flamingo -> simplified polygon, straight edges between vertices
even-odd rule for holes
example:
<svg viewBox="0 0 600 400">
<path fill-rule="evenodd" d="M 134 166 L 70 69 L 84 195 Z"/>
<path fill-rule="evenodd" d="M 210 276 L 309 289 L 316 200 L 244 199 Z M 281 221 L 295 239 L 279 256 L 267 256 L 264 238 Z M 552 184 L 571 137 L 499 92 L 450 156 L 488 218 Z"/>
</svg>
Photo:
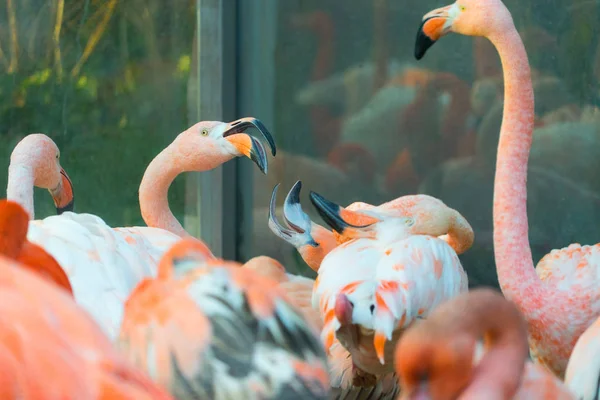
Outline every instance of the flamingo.
<svg viewBox="0 0 600 400">
<path fill-rule="evenodd" d="M 11 154 L 8 174 L 7 199 L 12 200 L 22 205 L 33 221 L 34 217 L 34 186 L 48 190 L 52 197 L 58 214 L 68 211 L 73 211 L 74 205 L 74 195 L 72 183 L 67 173 L 60 165 L 60 151 L 54 142 L 46 135 L 38 133 L 25 136 L 15 147 Z"/>
<path fill-rule="evenodd" d="M 578 338 L 600 314 L 600 293 L 598 289 L 598 267 L 600 263 L 600 245 L 588 246 L 574 244 L 546 255 L 534 269 L 529 241 L 526 204 L 528 159 L 534 125 L 534 101 L 530 67 L 523 43 L 516 29 L 510 12 L 500 0 L 459 0 L 451 5 L 433 10 L 425 15 L 418 31 L 414 55 L 419 60 L 437 40 L 450 32 L 488 38 L 498 51 L 503 66 L 504 82 L 504 108 L 498 148 L 494 190 L 493 214 L 495 259 L 500 286 L 506 298 L 514 302 L 527 321 L 532 357 L 560 377 L 564 375 L 569 357 Z"/>
<path fill-rule="evenodd" d="M 275 186 L 272 193 L 268 226 L 276 236 L 293 245 L 310 268 L 318 272 L 322 261 L 332 250 L 349 239 L 314 222 L 310 218 L 303 210 L 300 203 L 301 181 L 297 181 L 291 189 L 285 199 L 283 209 L 285 225 L 280 223 L 275 215 L 276 199 L 279 185 Z M 440 233 L 440 238 L 446 241 L 458 254 L 462 254 L 471 247 L 474 239 L 473 232 L 467 221 L 457 212 L 431 196 L 421 195 L 417 196 L 405 196 L 381 205 L 381 209 L 399 209 L 406 215 L 420 215 L 425 220 L 430 220 L 436 215 L 445 227 L 440 231 L 448 234 Z M 375 206 L 362 202 L 354 202 L 344 209 L 349 211 L 372 210 Z M 422 234 L 435 235 L 441 229 L 434 224 L 425 223 L 422 227 Z"/>
<path fill-rule="evenodd" d="M 565 382 L 571 391 L 575 393 L 578 400 L 591 400 L 598 399 L 600 395 L 600 318 L 598 318 L 579 338 L 570 357 L 565 374 Z"/>
<path fill-rule="evenodd" d="M 395 374 L 388 374 L 378 378 L 377 381 L 367 386 L 353 386 L 352 381 L 352 374 L 353 368 L 350 355 L 346 349 L 336 340 L 333 345 L 328 360 L 330 378 L 331 398 L 338 399 L 353 399 L 357 400 L 368 399 L 391 400 L 396 399 L 400 389 Z M 285 292 L 292 305 L 296 307 L 307 321 L 320 332 L 323 327 L 323 321 L 318 311 L 312 307 L 312 293 L 315 281 L 312 279 L 287 273 L 285 268 L 276 260 L 270 257 L 260 256 L 253 258 L 244 264 L 241 268 L 250 269 L 261 275 L 274 280 L 278 283 L 278 287 Z"/>
<path fill-rule="evenodd" d="M 149 227 L 111 228 L 100 218 L 92 214 L 80 214 L 69 212 L 30 222 L 28 240 L 36 244 L 53 256 L 64 269 L 71 283 L 76 301 L 92 314 L 112 340 L 117 337 L 123 310 L 123 303 L 138 282 L 145 277 L 155 275 L 157 264 L 163 252 L 183 236 L 189 236 L 170 211 L 167 196 L 169 186 L 178 174 L 187 171 L 205 171 L 216 167 L 234 157 L 243 155 L 252 159 L 263 172 L 267 171 L 266 151 L 260 141 L 242 132 L 249 127 L 257 127 L 268 141 L 274 155 L 276 150 L 271 136 L 259 120 L 252 118 L 243 118 L 230 123 L 205 121 L 194 125 L 182 133 L 148 165 L 140 186 L 140 206 L 143 218 Z M 39 184 L 39 174 L 50 169 L 57 171 L 51 175 L 69 181 L 58 161 L 58 147 L 54 146 L 43 146 L 49 151 L 41 151 L 34 145 L 48 142 L 49 138 L 36 137 L 35 140 L 23 140 L 12 152 L 20 157 L 12 157 L 9 182 L 14 181 L 12 174 L 16 171 L 27 178 L 22 185 L 9 185 L 7 196 L 32 205 L 33 189 L 30 183 Z M 54 189 L 55 183 L 48 184 L 41 182 Z M 29 154 L 29 158 L 20 155 Z"/>
<path fill-rule="evenodd" d="M 403 392 L 402 400 L 426 400 L 475 399 L 498 400 L 504 399 L 523 400 L 576 400 L 572 392 L 550 372 L 538 365 L 528 361 L 527 330 L 523 319 L 516 306 L 494 290 L 483 288 L 462 294 L 436 308 L 426 320 L 418 321 L 405 332 L 395 350 L 396 369 Z"/>
<path fill-rule="evenodd" d="M 18 203 L 3 198 L 0 202 L 0 254 L 22 264 L 25 268 L 37 273 L 53 282 L 59 287 L 64 288 L 72 297 L 73 293 L 68 277 L 62 268 L 54 258 L 43 249 L 35 244 L 27 240 L 27 236 L 29 217 L 28 212 Z"/>
<path fill-rule="evenodd" d="M 350 353 L 355 367 L 355 379 L 370 381 L 375 376 L 392 372 L 391 351 L 403 330 L 415 319 L 425 317 L 439 304 L 467 290 L 468 281 L 455 250 L 445 241 L 436 237 L 448 234 L 451 227 L 457 223 L 457 214 L 453 209 L 452 218 L 444 218 L 445 205 L 438 200 L 427 196 L 405 196 L 400 204 L 385 204 L 377 207 L 353 211 L 341 207 L 312 192 L 311 201 L 323 219 L 338 233 L 341 244 L 329 253 L 321 263 L 313 292 L 313 307 L 319 310 L 324 320 L 324 328 L 321 336 L 326 349 L 330 349 L 336 337 Z M 470 240 L 466 245 L 467 250 L 473 242 L 473 232 L 465 221 L 463 227 Z"/>
<path fill-rule="evenodd" d="M 295 246 L 308 264 L 319 274 L 314 286 L 313 305 L 325 320 L 322 336 L 326 349 L 335 351 L 338 337 L 352 355 L 350 382 L 356 386 L 369 386 L 375 383 L 377 377 L 393 372 L 386 360 L 385 349 L 386 341 L 392 339 L 395 323 L 402 325 L 414 318 L 411 310 L 401 318 L 394 295 L 402 296 L 407 288 L 413 292 L 416 281 L 424 291 L 427 284 L 421 285 L 422 277 L 410 276 L 402 270 L 404 288 L 396 280 L 398 271 L 385 272 L 394 265 L 394 259 L 410 270 L 410 266 L 417 263 L 423 273 L 430 270 L 422 267 L 432 260 L 435 271 L 430 275 L 435 282 L 447 270 L 441 281 L 447 281 L 439 297 L 434 290 L 430 297 L 416 294 L 416 307 L 415 314 L 426 315 L 429 306 L 441 300 L 447 291 L 449 297 L 456 291 L 466 291 L 467 280 L 457 256 L 468 249 L 473 244 L 473 232 L 466 220 L 438 200 L 427 196 L 406 196 L 378 207 L 363 203 L 356 203 L 344 209 L 311 192 L 311 198 L 316 208 L 325 221 L 338 232 L 333 233 L 311 221 L 302 210 L 298 200 L 302 183 L 297 182 L 288 195 L 284 204 L 284 216 L 287 227 L 277 221 L 272 210 L 269 225 L 275 234 Z M 373 304 L 374 321 L 367 321 L 368 317 L 356 322 L 352 318 L 353 309 L 346 295 L 353 298 L 361 291 L 369 292 L 368 285 L 377 290 L 379 279 L 383 287 L 380 294 L 381 302 L 376 312 Z M 419 249 L 418 258 L 410 259 L 413 247 L 420 246 L 428 250 Z M 381 332 L 373 332 L 372 325 L 386 322 L 385 326 L 377 326 Z M 428 236 L 410 237 L 419 234 L 443 237 L 440 239 Z M 359 331 L 358 327 L 361 323 L 370 325 Z M 345 270 L 342 274 L 337 265 L 344 265 Z M 272 199 L 274 205 L 277 187 L 275 187 Z M 382 263 L 378 273 L 377 262 L 380 258 Z M 397 340 L 400 331 L 396 331 L 393 340 Z M 397 317 L 398 321 L 389 321 L 389 317 Z M 370 337 L 371 344 L 361 336 Z M 336 310 L 335 302 L 342 302 Z M 355 307 L 362 307 L 363 303 L 357 303 Z M 386 312 L 385 307 L 390 307 L 391 312 Z M 323 270 L 327 259 L 329 265 Z M 443 267 L 447 260 L 448 268 Z M 369 275 L 376 274 L 374 279 Z"/>
<path fill-rule="evenodd" d="M 133 368 L 115 349 L 90 316 L 77 306 L 67 292 L 30 271 L 27 267 L 2 255 L 0 261 L 2 272 L 0 276 L 0 296 L 3 300 L 0 304 L 0 367 L 3 372 L 0 376 L 0 397 L 4 399 L 47 400 L 59 398 L 80 399 L 122 399 L 167 400 L 172 398 L 137 369 Z M 8 222 L 5 218 L 11 210 L 16 212 L 9 225 L 2 225 L 2 234 L 12 239 L 12 247 L 8 246 L 8 251 L 17 252 L 24 244 L 28 221 L 27 212 L 13 202 L 3 202 L 3 223 Z"/>
<path fill-rule="evenodd" d="M 250 268 L 241 268 L 239 263 L 213 259 L 196 240 L 186 238 L 171 247 L 160 262 L 157 278 L 148 278 L 141 282 L 132 293 L 125 306 L 125 314 L 118 345 L 131 361 L 149 373 L 151 377 L 178 398 L 245 398 L 249 399 L 308 398 L 327 399 L 329 381 L 325 353 L 319 341 L 317 332 L 289 302 L 283 290 L 277 286 L 277 282 L 257 273 Z"/>
</svg>

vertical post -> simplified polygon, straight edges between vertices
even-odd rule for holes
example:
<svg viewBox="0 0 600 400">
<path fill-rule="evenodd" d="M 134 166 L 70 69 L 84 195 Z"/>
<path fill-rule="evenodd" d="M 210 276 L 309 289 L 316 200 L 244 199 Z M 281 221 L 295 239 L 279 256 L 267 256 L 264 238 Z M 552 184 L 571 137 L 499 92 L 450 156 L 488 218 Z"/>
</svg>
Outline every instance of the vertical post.
<svg viewBox="0 0 600 400">
<path fill-rule="evenodd" d="M 238 109 L 242 115 L 252 115 L 262 120 L 271 131 L 277 140 L 277 133 L 274 129 L 275 119 L 275 80 L 276 76 L 275 59 L 277 32 L 278 0 L 238 0 L 239 15 L 244 17 L 239 19 L 239 28 L 241 33 L 238 37 L 239 43 L 239 63 L 241 67 L 239 71 Z M 253 256 L 258 255 L 253 253 L 253 200 L 254 196 L 253 177 L 257 172 L 256 168 L 248 168 L 240 164 L 237 173 L 238 177 L 238 191 L 241 199 L 240 212 L 242 217 L 238 226 L 240 230 L 238 258 L 244 261 Z M 266 221 L 257 221 L 257 223 L 266 224 Z M 269 194 L 259 193 L 264 196 Z"/>
<path fill-rule="evenodd" d="M 223 42 L 222 37 L 223 9 L 222 0 L 196 0 L 196 7 L 197 25 L 195 39 L 195 66 L 188 83 L 188 95 L 190 118 L 195 122 L 202 120 L 223 120 Z M 186 210 L 185 229 L 193 235 L 202 239 L 211 249 L 214 254 L 219 257 L 223 255 L 223 168 L 218 168 L 214 170 L 201 173 L 194 173 L 187 179 Z M 195 104 L 195 113 L 191 110 Z"/>
</svg>

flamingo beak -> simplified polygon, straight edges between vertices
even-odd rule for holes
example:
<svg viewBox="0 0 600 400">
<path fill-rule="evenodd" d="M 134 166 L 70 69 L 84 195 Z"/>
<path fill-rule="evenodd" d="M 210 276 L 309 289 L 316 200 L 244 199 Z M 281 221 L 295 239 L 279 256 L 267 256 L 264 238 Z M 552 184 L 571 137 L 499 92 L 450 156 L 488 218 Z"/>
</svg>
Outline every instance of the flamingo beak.
<svg viewBox="0 0 600 400">
<path fill-rule="evenodd" d="M 246 129 L 254 127 L 260 132 L 269 145 L 272 155 L 276 156 L 276 146 L 273 138 L 267 129 L 261 121 L 252 117 L 247 117 L 232 122 L 227 125 L 223 133 L 223 137 L 227 140 L 243 155 L 249 158 L 256 163 L 262 173 L 267 173 L 267 160 L 265 148 L 260 141 L 244 132 Z"/>
<path fill-rule="evenodd" d="M 450 15 L 454 5 L 436 9 L 426 14 L 418 30 L 415 45 L 415 57 L 418 61 L 423 57 L 429 48 L 439 39 L 450 31 L 451 23 Z"/>
<path fill-rule="evenodd" d="M 297 181 L 292 188 L 286 197 L 284 204 L 284 210 L 283 214 L 286 226 L 280 223 L 275 215 L 277 194 L 279 183 L 274 187 L 270 203 L 268 225 L 272 232 L 277 236 L 297 246 L 308 245 L 312 247 L 318 247 L 319 245 L 310 234 L 311 222 L 310 218 L 304 213 L 300 204 L 300 194 L 302 186 L 301 181 Z M 298 243 L 296 238 L 302 238 L 302 242 Z"/>
<path fill-rule="evenodd" d="M 61 180 L 57 187 L 49 190 L 50 193 L 54 201 L 58 216 L 59 215 L 66 211 L 74 211 L 74 193 L 72 183 L 68 175 L 62 167 L 60 172 Z"/>
<path fill-rule="evenodd" d="M 326 199 L 322 196 L 316 193 L 311 191 L 310 196 L 311 201 L 321 217 L 330 227 L 341 235 L 346 234 L 366 228 L 379 221 L 378 219 L 363 214 L 350 211 Z"/>
</svg>

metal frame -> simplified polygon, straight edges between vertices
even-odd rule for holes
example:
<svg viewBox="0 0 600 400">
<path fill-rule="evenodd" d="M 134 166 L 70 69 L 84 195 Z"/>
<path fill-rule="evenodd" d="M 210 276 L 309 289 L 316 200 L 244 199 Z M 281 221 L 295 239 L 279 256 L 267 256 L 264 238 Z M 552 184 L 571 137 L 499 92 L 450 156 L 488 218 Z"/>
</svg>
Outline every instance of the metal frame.
<svg viewBox="0 0 600 400">
<path fill-rule="evenodd" d="M 196 0 L 197 27 L 195 40 L 196 46 L 195 72 L 197 79 L 193 100 L 197 106 L 190 114 L 190 124 L 202 120 L 217 120 L 228 121 L 245 116 L 254 116 L 260 119 L 269 127 L 274 127 L 274 87 L 275 67 L 274 63 L 277 19 L 277 0 Z M 253 176 L 256 168 L 249 168 L 249 160 L 235 159 L 212 171 L 190 174 L 187 181 L 188 197 L 186 208 L 185 229 L 193 235 L 202 239 L 211 249 L 215 255 L 228 259 L 244 261 L 248 258 L 246 249 L 252 244 L 253 220 Z"/>
<path fill-rule="evenodd" d="M 189 114 L 190 124 L 202 120 L 214 120 L 225 121 L 235 119 L 235 92 L 235 37 L 231 22 L 236 20 L 236 9 L 234 0 L 196 0 L 197 27 L 195 41 L 195 66 L 194 75 L 190 78 L 195 87 L 188 86 L 188 90 L 193 91 L 194 97 L 188 96 L 188 100 L 196 104 L 196 108 Z M 237 244 L 235 238 L 237 212 L 235 194 L 236 170 L 237 159 L 209 172 L 190 174 L 186 182 L 189 199 L 186 205 L 185 229 L 193 235 L 202 239 L 211 249 L 216 256 L 228 259 L 236 259 Z"/>
<path fill-rule="evenodd" d="M 239 67 L 238 74 L 237 108 L 240 115 L 256 117 L 263 121 L 277 139 L 277 134 L 274 130 L 275 122 L 275 55 L 277 35 L 277 22 L 278 0 L 237 0 L 238 18 L 236 25 L 238 32 L 238 58 L 236 63 Z M 253 177 L 256 172 L 256 168 L 249 168 L 239 163 L 237 171 L 238 181 L 237 185 L 238 213 L 237 230 L 238 234 L 237 245 L 237 258 L 244 261 L 250 257 L 251 247 L 253 243 L 253 200 L 254 196 L 253 183 Z"/>
</svg>

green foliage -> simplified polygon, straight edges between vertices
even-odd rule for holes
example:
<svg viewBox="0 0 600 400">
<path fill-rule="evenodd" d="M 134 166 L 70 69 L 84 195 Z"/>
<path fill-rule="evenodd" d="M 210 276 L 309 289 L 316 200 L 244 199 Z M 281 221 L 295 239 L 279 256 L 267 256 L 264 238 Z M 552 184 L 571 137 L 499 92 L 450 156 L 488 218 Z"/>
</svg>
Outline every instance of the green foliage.
<svg viewBox="0 0 600 400">
<path fill-rule="evenodd" d="M 59 38 L 60 50 L 58 59 L 52 39 L 58 19 L 59 0 L 47 1 L 25 0 L 13 9 L 17 29 L 0 28 L 0 69 L 6 69 L 0 76 L 0 133 L 2 140 L 0 167 L 7 171 L 10 154 L 18 140 L 29 133 L 42 132 L 53 138 L 61 150 L 61 163 L 74 183 L 76 212 L 96 213 L 112 226 L 142 225 L 137 194 L 142 175 L 150 160 L 188 126 L 186 96 L 194 30 L 194 16 L 189 1 L 175 0 L 170 2 L 129 0 L 115 3 L 110 0 L 65 2 Z M 183 220 L 184 194 L 183 179 L 178 179 L 170 190 L 170 204 L 176 216 Z M 55 214 L 50 196 L 39 189 L 36 193 L 36 219 Z M 11 15 L 0 15 L 0 25 L 7 27 Z M 7 174 L 1 174 L 0 185 L 6 186 Z M 37 21 L 34 29 L 29 29 L 30 21 Z M 17 67 L 10 70 L 15 60 Z"/>
</svg>

